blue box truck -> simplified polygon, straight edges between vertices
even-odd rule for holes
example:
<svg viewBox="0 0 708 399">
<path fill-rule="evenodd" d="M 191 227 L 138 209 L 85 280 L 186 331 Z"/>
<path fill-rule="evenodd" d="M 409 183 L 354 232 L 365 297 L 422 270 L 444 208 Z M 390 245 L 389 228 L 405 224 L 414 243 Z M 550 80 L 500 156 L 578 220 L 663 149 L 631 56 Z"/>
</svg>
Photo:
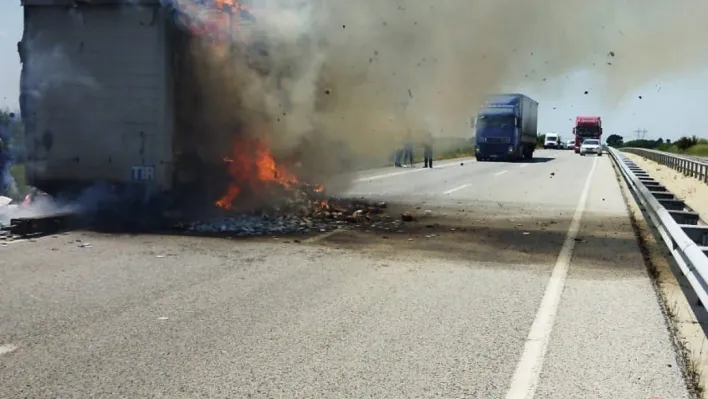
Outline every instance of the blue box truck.
<svg viewBox="0 0 708 399">
<path fill-rule="evenodd" d="M 500 160 L 514 160 L 531 159 L 536 145 L 537 133 L 538 102 L 522 94 L 512 93 L 510 94 L 497 94 L 488 96 L 482 105 L 475 119 L 475 141 L 476 157 L 477 161 Z"/>
</svg>

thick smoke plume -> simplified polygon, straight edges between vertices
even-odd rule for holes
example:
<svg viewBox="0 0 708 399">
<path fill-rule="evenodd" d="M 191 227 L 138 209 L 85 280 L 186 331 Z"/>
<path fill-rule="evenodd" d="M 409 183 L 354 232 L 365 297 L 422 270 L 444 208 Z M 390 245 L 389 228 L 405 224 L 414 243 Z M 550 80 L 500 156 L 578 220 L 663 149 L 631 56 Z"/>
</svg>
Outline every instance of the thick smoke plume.
<svg viewBox="0 0 708 399">
<path fill-rule="evenodd" d="M 189 43 L 190 72 L 195 76 L 198 96 L 182 95 L 184 101 L 193 101 L 201 118 L 193 132 L 199 158 L 214 163 L 233 154 L 233 143 L 242 139 L 268 137 L 277 159 L 302 166 L 296 172 L 309 181 L 334 187 L 328 177 L 361 165 L 380 166 L 410 134 L 417 140 L 429 132 L 438 137 L 471 137 L 469 121 L 485 95 L 523 84 L 530 96 L 553 94 L 543 81 L 581 68 L 593 71 L 605 84 L 603 91 L 592 92 L 612 104 L 633 89 L 667 74 L 682 74 L 702 67 L 708 59 L 708 27 L 701 18 L 708 13 L 708 2 L 697 0 L 662 1 L 658 0 L 537 0 L 410 1 L 280 0 L 251 0 L 244 6 L 254 18 L 244 13 L 235 23 L 222 20 L 218 12 L 209 12 L 203 0 L 162 0 L 179 11 L 179 24 L 202 38 Z M 44 95 L 46 82 L 61 81 L 101 89 L 93 79 L 72 67 L 61 48 L 41 56 L 35 55 L 25 67 L 42 80 L 24 83 L 30 96 Z M 126 1 L 125 12 L 140 6 L 138 1 Z M 235 0 L 214 0 L 210 3 L 233 4 Z M 79 27 L 81 13 L 75 12 Z"/>
<path fill-rule="evenodd" d="M 385 1 L 306 0 L 255 0 L 250 8 L 257 21 L 243 24 L 233 37 L 250 45 L 247 58 L 217 52 L 213 45 L 203 45 L 193 53 L 201 59 L 200 75 L 222 117 L 211 120 L 226 127 L 236 119 L 245 130 L 259 136 L 264 122 L 271 122 L 273 148 L 281 157 L 300 152 L 300 160 L 313 172 L 335 171 L 348 157 L 382 159 L 390 154 L 407 134 L 470 137 L 469 120 L 485 95 L 516 84 L 538 82 L 537 90 L 543 90 L 543 80 L 576 69 L 592 69 L 606 82 L 605 99 L 613 102 L 638 86 L 667 73 L 681 73 L 702 66 L 708 55 L 708 42 L 702 39 L 708 32 L 701 16 L 708 15 L 708 3 L 697 0 L 667 1 L 598 0 L 594 2 L 566 0 Z M 177 6 L 198 21 L 202 7 L 183 0 Z M 224 143 L 219 140 L 215 150 L 222 151 Z"/>
</svg>

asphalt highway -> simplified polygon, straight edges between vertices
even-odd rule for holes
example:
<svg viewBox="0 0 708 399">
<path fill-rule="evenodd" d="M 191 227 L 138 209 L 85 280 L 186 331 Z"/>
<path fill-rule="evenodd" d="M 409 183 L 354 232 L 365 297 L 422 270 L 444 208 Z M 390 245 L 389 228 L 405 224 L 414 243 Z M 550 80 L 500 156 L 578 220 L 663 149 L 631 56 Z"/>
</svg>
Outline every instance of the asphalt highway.
<svg viewBox="0 0 708 399">
<path fill-rule="evenodd" d="M 533 163 L 478 163 L 472 160 L 440 161 L 431 169 L 388 168 L 360 173 L 343 194 L 388 200 L 391 212 L 410 211 L 418 220 L 392 231 L 345 230 L 300 243 L 290 239 L 229 240 L 166 236 L 122 236 L 77 232 L 0 246 L 0 398 L 146 398 L 458 398 L 690 398 L 657 296 L 646 270 L 609 157 L 579 156 L 569 151 L 538 151 Z"/>
</svg>

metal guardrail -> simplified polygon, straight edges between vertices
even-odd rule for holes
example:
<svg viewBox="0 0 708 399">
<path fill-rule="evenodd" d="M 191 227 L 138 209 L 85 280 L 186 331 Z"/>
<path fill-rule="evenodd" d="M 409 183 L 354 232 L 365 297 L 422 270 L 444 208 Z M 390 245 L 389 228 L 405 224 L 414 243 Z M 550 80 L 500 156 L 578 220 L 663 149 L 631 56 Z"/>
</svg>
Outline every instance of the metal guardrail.
<svg viewBox="0 0 708 399">
<path fill-rule="evenodd" d="M 632 153 L 649 159 L 678 171 L 688 176 L 696 178 L 708 184 L 708 161 L 702 161 L 698 159 L 665 152 L 656 150 L 637 148 L 622 148 L 622 151 Z"/>
<path fill-rule="evenodd" d="M 677 198 L 662 185 L 634 163 L 630 158 L 613 148 L 609 148 L 608 152 L 616 163 L 627 183 L 659 232 L 663 240 L 670 250 L 679 267 L 688 280 L 704 307 L 708 307 L 708 224 L 701 220 L 699 214 L 686 205 L 683 200 Z"/>
</svg>

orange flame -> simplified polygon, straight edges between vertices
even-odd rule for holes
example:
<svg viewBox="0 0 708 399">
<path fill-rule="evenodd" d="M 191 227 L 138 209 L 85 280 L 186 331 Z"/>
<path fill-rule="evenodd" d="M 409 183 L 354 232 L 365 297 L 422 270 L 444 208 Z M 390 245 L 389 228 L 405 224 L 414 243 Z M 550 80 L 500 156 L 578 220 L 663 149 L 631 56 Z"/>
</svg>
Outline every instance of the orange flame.
<svg viewBox="0 0 708 399">
<path fill-rule="evenodd" d="M 218 8 L 222 9 L 226 6 L 234 7 L 239 3 L 235 0 L 215 0 L 215 3 Z"/>
<path fill-rule="evenodd" d="M 241 193 L 244 186 L 255 192 L 261 192 L 269 186 L 278 185 L 286 189 L 291 189 L 299 182 L 296 176 L 287 170 L 284 166 L 277 164 L 265 140 L 253 139 L 251 140 L 239 140 L 234 143 L 234 157 L 223 159 L 229 164 L 228 172 L 233 180 L 226 193 L 217 201 L 216 205 L 227 210 L 232 209 L 233 202 Z"/>
<path fill-rule="evenodd" d="M 214 51 L 222 55 L 226 54 L 229 47 L 229 43 L 233 42 L 234 36 L 240 29 L 247 19 L 253 20 L 253 16 L 251 12 L 251 7 L 244 6 L 239 0 L 213 0 L 210 6 L 196 3 L 195 0 L 185 0 L 179 2 L 179 7 L 182 15 L 181 17 L 182 21 L 194 35 L 202 37 L 210 41 Z M 241 33 L 239 34 L 238 41 L 248 42 Z"/>
</svg>

